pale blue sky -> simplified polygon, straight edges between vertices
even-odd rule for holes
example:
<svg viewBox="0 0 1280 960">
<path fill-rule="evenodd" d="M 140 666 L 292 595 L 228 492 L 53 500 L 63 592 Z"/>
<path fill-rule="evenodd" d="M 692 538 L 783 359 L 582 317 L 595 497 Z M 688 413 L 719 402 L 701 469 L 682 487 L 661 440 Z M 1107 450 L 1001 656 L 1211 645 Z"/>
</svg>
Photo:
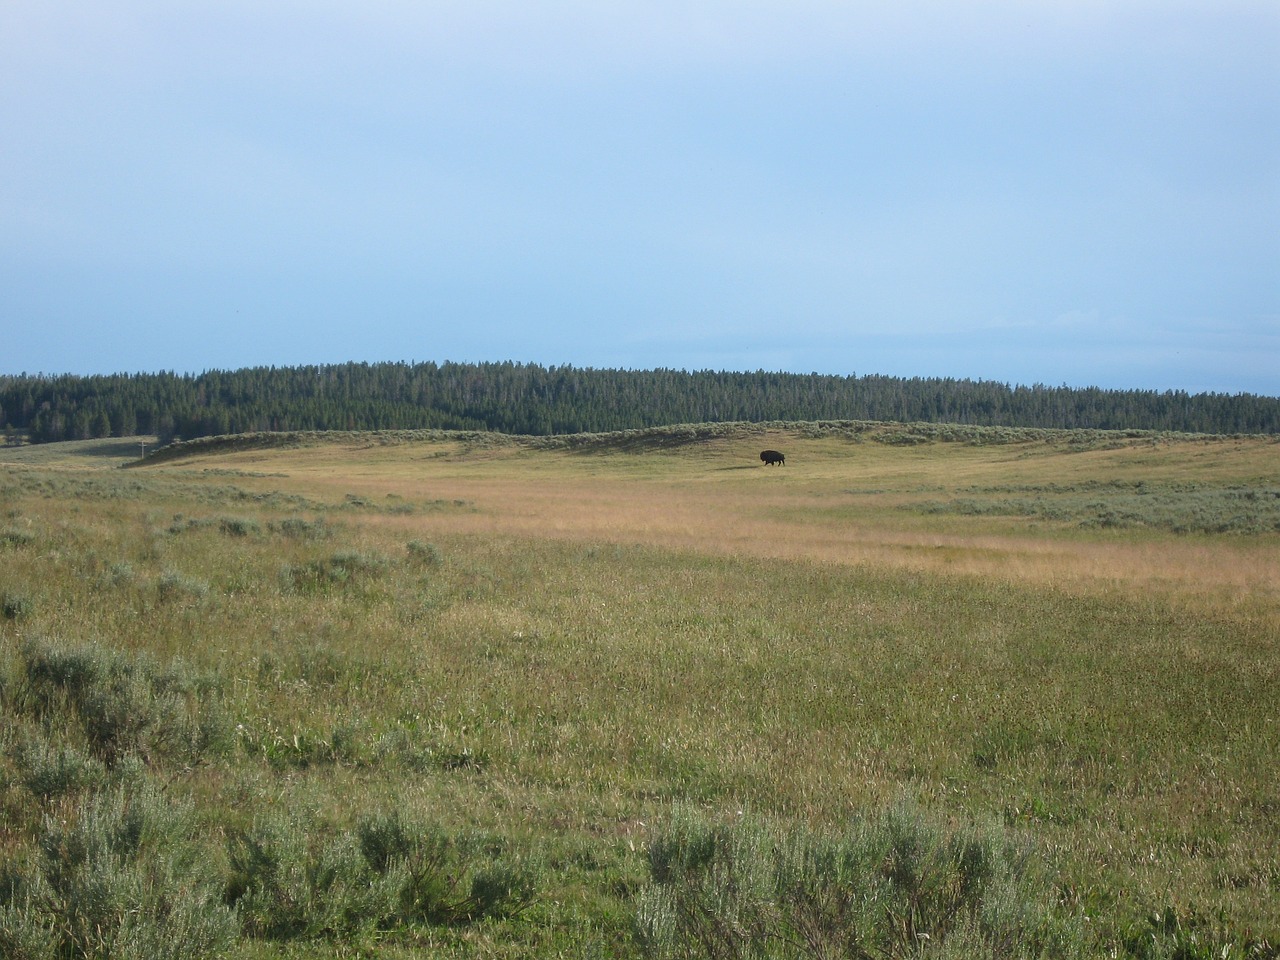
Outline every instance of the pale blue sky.
<svg viewBox="0 0 1280 960">
<path fill-rule="evenodd" d="M 603 367 L 823 371 L 1280 395 L 1280 5 L 1273 0 L 1083 0 L 857 3 L 810 0 L 640 2 L 233 0 L 0 1 L 0 373 L 154 371 L 377 360 L 507 360 Z"/>
</svg>

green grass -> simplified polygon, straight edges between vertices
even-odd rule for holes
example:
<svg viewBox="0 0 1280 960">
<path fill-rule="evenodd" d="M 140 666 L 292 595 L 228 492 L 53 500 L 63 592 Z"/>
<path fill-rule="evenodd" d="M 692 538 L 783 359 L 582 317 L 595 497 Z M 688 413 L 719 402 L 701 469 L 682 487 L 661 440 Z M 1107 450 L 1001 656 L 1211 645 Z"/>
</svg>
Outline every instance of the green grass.
<svg viewBox="0 0 1280 960">
<path fill-rule="evenodd" d="M 0 469 L 0 528 L 21 533 L 0 543 L 0 955 L 143 956 L 161 940 L 194 956 L 593 956 L 908 956 L 923 943 L 950 956 L 1266 957 L 1280 944 L 1280 731 L 1275 532 L 1265 525 L 1180 533 L 1177 523 L 1089 526 L 1071 504 L 1155 496 L 1171 517 L 1195 516 L 1204 490 L 1274 490 L 1273 445 L 1205 447 L 1199 439 L 1167 451 L 1058 437 L 859 444 L 872 433 L 808 428 L 786 435 L 787 470 L 736 469 L 762 438 L 692 430 L 647 459 L 636 436 L 584 458 L 580 449 L 401 438 L 375 456 L 356 442 L 237 449 L 198 473 L 185 464 L 125 472 L 25 464 Z M 1093 563 L 1115 548 L 1156 549 L 1167 582 L 1112 565 L 1090 580 L 964 573 L 930 553 L 924 562 L 835 561 L 800 550 L 834 514 L 884 543 L 933 529 L 962 560 L 991 549 L 986 523 L 1027 522 L 1016 537 Z M 686 491 L 710 490 L 703 547 L 660 543 L 644 526 Z M 1230 593 L 1190 590 L 1191 570 L 1243 552 L 1263 565 Z M 751 509 L 790 519 L 769 531 L 794 549 L 777 557 L 712 521 Z M 607 536 L 564 530 L 614 488 L 637 510 Z M 1045 516 L 928 506 L 1041 498 L 1063 506 L 1061 524 Z M 89 864 L 102 861 L 109 883 L 90 885 Z M 566 508 L 524 497 L 563 491 Z M 1217 469 L 1190 454 L 1225 450 Z M 519 526 L 534 502 L 543 526 Z"/>
</svg>

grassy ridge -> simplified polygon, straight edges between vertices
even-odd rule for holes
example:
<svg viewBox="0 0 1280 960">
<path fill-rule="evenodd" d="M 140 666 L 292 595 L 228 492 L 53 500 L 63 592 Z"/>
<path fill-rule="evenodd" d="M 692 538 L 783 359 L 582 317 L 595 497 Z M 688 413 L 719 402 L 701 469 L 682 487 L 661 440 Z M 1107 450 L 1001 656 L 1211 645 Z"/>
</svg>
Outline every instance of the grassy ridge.
<svg viewBox="0 0 1280 960">
<path fill-rule="evenodd" d="M 926 932 L 960 955 L 998 955 L 1261 956 L 1280 939 L 1280 799 L 1272 773 L 1277 749 L 1277 537 L 1265 523 L 1223 534 L 1163 521 L 1130 526 L 1081 523 L 1081 516 L 936 506 L 1034 497 L 1130 509 L 1138 477 L 1175 519 L 1199 509 L 1180 492 L 1252 491 L 1263 506 L 1278 483 L 1272 441 L 1088 442 L 1030 436 L 1015 444 L 872 443 L 875 431 L 771 427 L 644 444 L 637 436 L 543 448 L 450 435 L 382 441 L 354 435 L 280 449 L 239 448 L 126 472 L 27 463 L 0 471 L 0 641 L 4 655 L 0 933 L 38 957 L 43 936 L 85 954 L 142 955 L 147 938 L 90 896 L 75 850 L 100 842 L 122 899 L 134 888 L 187 890 L 184 914 L 148 900 L 151 936 L 240 956 L 337 956 L 360 942 L 393 955 L 732 955 L 747 943 L 773 943 L 778 955 L 820 955 L 851 929 L 889 956 Z M 126 808 L 142 811 L 140 848 L 110 840 Z M 710 905 L 729 904 L 748 940 L 728 935 Z M 757 466 L 760 446 L 787 449 L 787 468 Z M 840 897 L 852 889 L 881 905 L 861 914 Z M 186 872 L 193 856 L 217 867 L 197 883 Z M 80 825 L 76 834 L 48 834 L 50 815 Z"/>
<path fill-rule="evenodd" d="M 720 440 L 745 439 L 771 434 L 799 438 L 869 439 L 888 444 L 909 446 L 938 442 L 951 442 L 981 445 L 1052 443 L 1078 450 L 1131 445 L 1135 442 L 1164 443 L 1216 441 L 1224 438 L 1212 434 L 1146 430 L 1062 429 L 951 424 L 947 423 L 851 420 L 829 420 L 808 422 L 780 421 L 702 423 L 630 429 L 599 433 L 577 433 L 546 436 L 512 435 L 489 431 L 432 430 L 321 431 L 264 432 L 204 437 L 167 444 L 151 452 L 152 462 L 257 449 L 282 449 L 329 444 L 356 437 L 369 444 L 386 445 L 454 440 L 473 445 L 520 445 L 542 450 L 569 449 L 650 452 L 661 448 Z M 111 441 L 118 446 L 132 441 Z"/>
</svg>

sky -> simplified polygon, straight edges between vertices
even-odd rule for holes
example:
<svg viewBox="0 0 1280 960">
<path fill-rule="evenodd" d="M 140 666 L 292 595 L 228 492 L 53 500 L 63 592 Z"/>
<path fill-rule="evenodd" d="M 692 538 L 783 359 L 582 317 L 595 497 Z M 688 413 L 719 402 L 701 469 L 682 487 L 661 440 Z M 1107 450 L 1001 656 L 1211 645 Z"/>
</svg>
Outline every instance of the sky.
<svg viewBox="0 0 1280 960">
<path fill-rule="evenodd" d="M 1280 395 L 1280 5 L 1273 0 L 732 0 L 179 0 L 0 0 L 0 373 L 179 372 L 356 361 L 503 361 L 622 369 L 755 370 L 983 379 L 1013 383 Z"/>
</svg>

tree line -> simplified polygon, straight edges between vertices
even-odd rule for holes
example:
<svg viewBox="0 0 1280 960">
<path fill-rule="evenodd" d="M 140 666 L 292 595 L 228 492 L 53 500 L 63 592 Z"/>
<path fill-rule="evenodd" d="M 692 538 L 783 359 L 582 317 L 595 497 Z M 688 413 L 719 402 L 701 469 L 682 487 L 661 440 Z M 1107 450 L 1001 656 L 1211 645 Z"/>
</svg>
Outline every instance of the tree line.
<svg viewBox="0 0 1280 960">
<path fill-rule="evenodd" d="M 597 369 L 504 362 L 480 363 L 353 363 L 178 374 L 170 372 L 83 376 L 0 375 L 0 420 L 8 438 L 43 442 L 158 434 L 162 441 L 261 431 L 409 429 L 465 429 L 529 435 L 595 433 L 684 423 L 840 420 L 867 420 L 1054 428 L 1129 429 L 1216 433 L 1280 433 L 1280 398 L 1257 395 L 1014 385 L 982 380 L 756 372 Z"/>
</svg>

